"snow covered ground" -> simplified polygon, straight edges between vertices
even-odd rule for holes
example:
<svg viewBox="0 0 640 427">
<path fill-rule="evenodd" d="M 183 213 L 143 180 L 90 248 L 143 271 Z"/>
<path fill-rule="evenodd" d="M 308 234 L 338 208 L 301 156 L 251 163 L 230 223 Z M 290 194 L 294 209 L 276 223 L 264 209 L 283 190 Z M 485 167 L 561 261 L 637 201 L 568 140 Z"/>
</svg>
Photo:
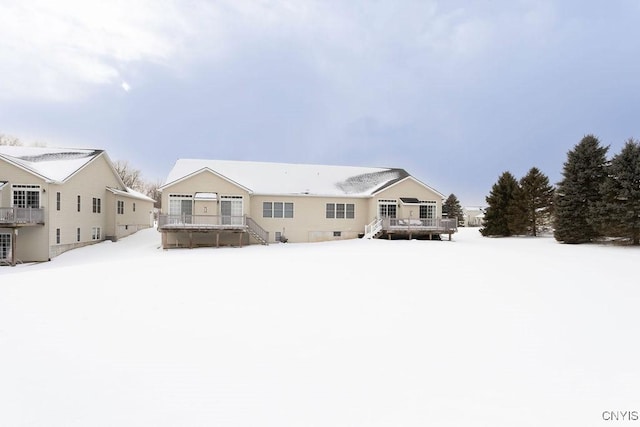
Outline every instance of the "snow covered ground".
<svg viewBox="0 0 640 427">
<path fill-rule="evenodd" d="M 639 249 L 593 245 L 565 246 L 550 238 L 482 238 L 476 229 L 461 229 L 452 242 L 360 240 L 309 244 L 286 244 L 240 248 L 160 250 L 158 233 L 151 228 L 114 243 L 107 242 L 66 253 L 48 263 L 0 268 L 0 426 L 570 426 L 608 425 L 604 411 L 640 411 L 640 282 L 638 272 Z"/>
</svg>

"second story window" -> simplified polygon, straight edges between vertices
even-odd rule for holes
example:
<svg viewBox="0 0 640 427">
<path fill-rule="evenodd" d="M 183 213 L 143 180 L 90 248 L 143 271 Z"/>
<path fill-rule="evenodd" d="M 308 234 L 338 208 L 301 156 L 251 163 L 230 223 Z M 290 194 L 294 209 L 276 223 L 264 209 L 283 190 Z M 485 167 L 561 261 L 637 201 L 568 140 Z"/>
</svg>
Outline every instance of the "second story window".
<svg viewBox="0 0 640 427">
<path fill-rule="evenodd" d="M 79 194 L 77 197 L 77 212 L 80 212 L 81 210 L 81 197 Z"/>
<path fill-rule="evenodd" d="M 124 201 L 118 201 L 117 204 L 117 213 L 120 214 L 124 214 Z"/>
<path fill-rule="evenodd" d="M 101 199 L 99 198 L 95 198 L 95 196 L 92 200 L 93 213 L 101 213 Z"/>
<path fill-rule="evenodd" d="M 61 210 L 61 194 L 62 193 L 58 192 L 56 194 L 56 210 L 59 211 Z"/>
<path fill-rule="evenodd" d="M 37 185 L 12 185 L 13 193 L 13 207 L 22 208 L 40 208 L 40 187 Z"/>
</svg>

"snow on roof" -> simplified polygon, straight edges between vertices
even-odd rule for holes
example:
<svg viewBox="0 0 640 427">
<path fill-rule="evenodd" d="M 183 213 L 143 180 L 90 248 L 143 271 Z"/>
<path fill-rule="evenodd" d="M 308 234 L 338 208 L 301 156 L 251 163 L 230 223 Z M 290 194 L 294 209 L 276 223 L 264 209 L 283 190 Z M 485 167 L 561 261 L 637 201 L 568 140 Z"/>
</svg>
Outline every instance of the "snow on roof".
<svg viewBox="0 0 640 427">
<path fill-rule="evenodd" d="M 107 190 L 110 191 L 115 194 L 134 198 L 148 201 L 155 202 L 155 200 L 142 193 L 139 192 L 128 187 L 127 186 L 126 191 L 118 189 L 111 187 L 107 187 Z"/>
<path fill-rule="evenodd" d="M 40 147 L 6 146 L 0 146 L 0 157 L 44 178 L 53 181 L 62 182 L 68 178 L 104 151 L 101 150 L 89 149 L 75 149 Z"/>
<path fill-rule="evenodd" d="M 370 195 L 382 188 L 409 176 L 403 169 L 300 164 L 192 159 L 179 159 L 170 172 L 163 187 L 173 183 L 193 174 L 205 170 L 210 170 L 230 180 L 256 194 L 303 194 L 327 196 L 365 196 Z"/>
</svg>

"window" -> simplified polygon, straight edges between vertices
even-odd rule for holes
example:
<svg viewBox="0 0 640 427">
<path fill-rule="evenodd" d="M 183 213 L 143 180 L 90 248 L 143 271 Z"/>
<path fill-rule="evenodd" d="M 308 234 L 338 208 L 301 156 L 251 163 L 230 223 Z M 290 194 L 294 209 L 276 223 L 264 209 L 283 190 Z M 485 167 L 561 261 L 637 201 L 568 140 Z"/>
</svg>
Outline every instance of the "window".
<svg viewBox="0 0 640 427">
<path fill-rule="evenodd" d="M 22 208 L 40 208 L 40 187 L 37 185 L 13 185 L 13 207 Z"/>
<path fill-rule="evenodd" d="M 396 218 L 397 212 L 397 204 L 396 200 L 379 200 L 378 204 L 379 216 L 381 218 Z"/>
<path fill-rule="evenodd" d="M 273 214 L 275 218 L 282 218 L 284 214 L 284 207 L 282 202 L 274 202 L 273 205 Z"/>
<path fill-rule="evenodd" d="M 275 232 L 275 241 L 277 242 L 281 242 L 282 238 L 282 232 Z"/>
<path fill-rule="evenodd" d="M 327 203 L 326 206 L 326 218 L 335 218 L 335 204 L 333 203 Z"/>
<path fill-rule="evenodd" d="M 355 217 L 355 205 L 353 204 L 346 204 L 346 218 L 349 219 L 354 219 Z"/>
<path fill-rule="evenodd" d="M 341 237 L 341 231 L 334 231 L 333 234 L 334 237 Z"/>
<path fill-rule="evenodd" d="M 93 203 L 93 213 L 101 213 L 101 200 L 100 198 L 96 198 L 94 197 L 92 201 Z"/>
<path fill-rule="evenodd" d="M 350 203 L 326 203 L 326 218 L 349 219 L 355 219 L 355 205 Z"/>
<path fill-rule="evenodd" d="M 56 194 L 56 210 L 59 211 L 61 210 L 61 194 L 62 193 L 58 192 Z"/>
<path fill-rule="evenodd" d="M 101 238 L 101 228 L 99 227 L 92 227 L 92 240 L 100 240 Z"/>
<path fill-rule="evenodd" d="M 81 210 L 81 196 L 79 195 L 77 195 L 77 212 L 80 212 Z"/>
<path fill-rule="evenodd" d="M 56 231 L 56 244 L 60 244 L 61 242 L 61 233 L 60 228 L 57 228 Z"/>
<path fill-rule="evenodd" d="M 124 214 L 124 201 L 117 201 L 117 214 Z"/>
<path fill-rule="evenodd" d="M 436 212 L 436 202 L 434 201 L 420 201 L 421 204 L 419 208 L 419 213 L 420 219 L 431 219 L 435 218 Z"/>
<path fill-rule="evenodd" d="M 81 240 L 81 228 L 77 228 L 77 242 L 80 242 Z"/>
<path fill-rule="evenodd" d="M 221 196 L 220 209 L 221 215 L 222 225 L 244 225 L 243 210 L 243 200 L 242 196 Z"/>
<path fill-rule="evenodd" d="M 11 234 L 9 233 L 0 233 L 0 260 L 8 260 L 11 254 Z"/>
<path fill-rule="evenodd" d="M 191 216 L 193 211 L 193 196 L 190 195 L 172 194 L 169 197 L 169 215 L 174 216 L 183 216 L 181 215 Z"/>
<path fill-rule="evenodd" d="M 136 210 L 136 204 L 134 201 L 132 204 L 132 211 L 135 212 Z"/>
<path fill-rule="evenodd" d="M 263 202 L 263 217 L 266 218 L 272 218 L 273 216 L 273 203 L 271 202 Z"/>
<path fill-rule="evenodd" d="M 263 202 L 263 217 L 268 218 L 294 218 L 294 204 L 290 202 Z"/>
</svg>

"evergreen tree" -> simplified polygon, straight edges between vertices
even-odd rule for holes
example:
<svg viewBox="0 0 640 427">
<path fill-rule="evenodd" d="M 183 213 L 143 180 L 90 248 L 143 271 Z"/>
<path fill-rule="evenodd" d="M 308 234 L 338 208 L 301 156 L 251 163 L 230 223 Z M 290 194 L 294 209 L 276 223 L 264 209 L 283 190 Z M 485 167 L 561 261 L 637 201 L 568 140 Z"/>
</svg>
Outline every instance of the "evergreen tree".
<svg viewBox="0 0 640 427">
<path fill-rule="evenodd" d="M 562 171 L 563 178 L 557 187 L 554 198 L 555 217 L 554 226 L 554 236 L 558 241 L 566 243 L 583 243 L 592 241 L 599 236 L 592 215 L 596 204 L 600 199 L 600 188 L 606 176 L 605 167 L 607 162 L 606 158 L 608 147 L 601 146 L 600 142 L 594 135 L 586 135 L 568 154 Z"/>
<path fill-rule="evenodd" d="M 614 237 L 628 237 L 634 245 L 640 244 L 640 143 L 630 138 L 618 155 L 614 156 L 606 169 L 607 177 L 601 186 L 602 199 L 597 204 L 593 211 L 598 229 L 603 235 Z"/>
<path fill-rule="evenodd" d="M 457 197 L 452 192 L 448 197 L 443 204 L 442 209 L 443 217 L 445 213 L 448 218 L 456 218 L 459 224 L 463 217 L 463 212 L 462 207 Z"/>
<path fill-rule="evenodd" d="M 528 229 L 527 213 L 526 202 L 523 190 L 520 184 L 514 188 L 512 200 L 507 209 L 507 215 L 506 213 L 508 227 L 512 235 L 522 235 L 527 233 Z"/>
<path fill-rule="evenodd" d="M 480 231 L 483 236 L 510 236 L 512 233 L 509 227 L 508 220 L 509 211 L 514 201 L 514 193 L 517 189 L 519 184 L 514 176 L 510 172 L 506 171 L 500 176 L 498 180 L 492 187 L 490 194 L 485 198 L 488 205 L 485 214 L 484 225 Z"/>
<path fill-rule="evenodd" d="M 518 214 L 522 215 L 519 222 L 526 233 L 537 236 L 541 226 L 549 223 L 553 201 L 554 189 L 549 183 L 549 178 L 534 166 L 520 181 L 520 188 L 516 195 L 517 205 L 519 208 Z"/>
</svg>

